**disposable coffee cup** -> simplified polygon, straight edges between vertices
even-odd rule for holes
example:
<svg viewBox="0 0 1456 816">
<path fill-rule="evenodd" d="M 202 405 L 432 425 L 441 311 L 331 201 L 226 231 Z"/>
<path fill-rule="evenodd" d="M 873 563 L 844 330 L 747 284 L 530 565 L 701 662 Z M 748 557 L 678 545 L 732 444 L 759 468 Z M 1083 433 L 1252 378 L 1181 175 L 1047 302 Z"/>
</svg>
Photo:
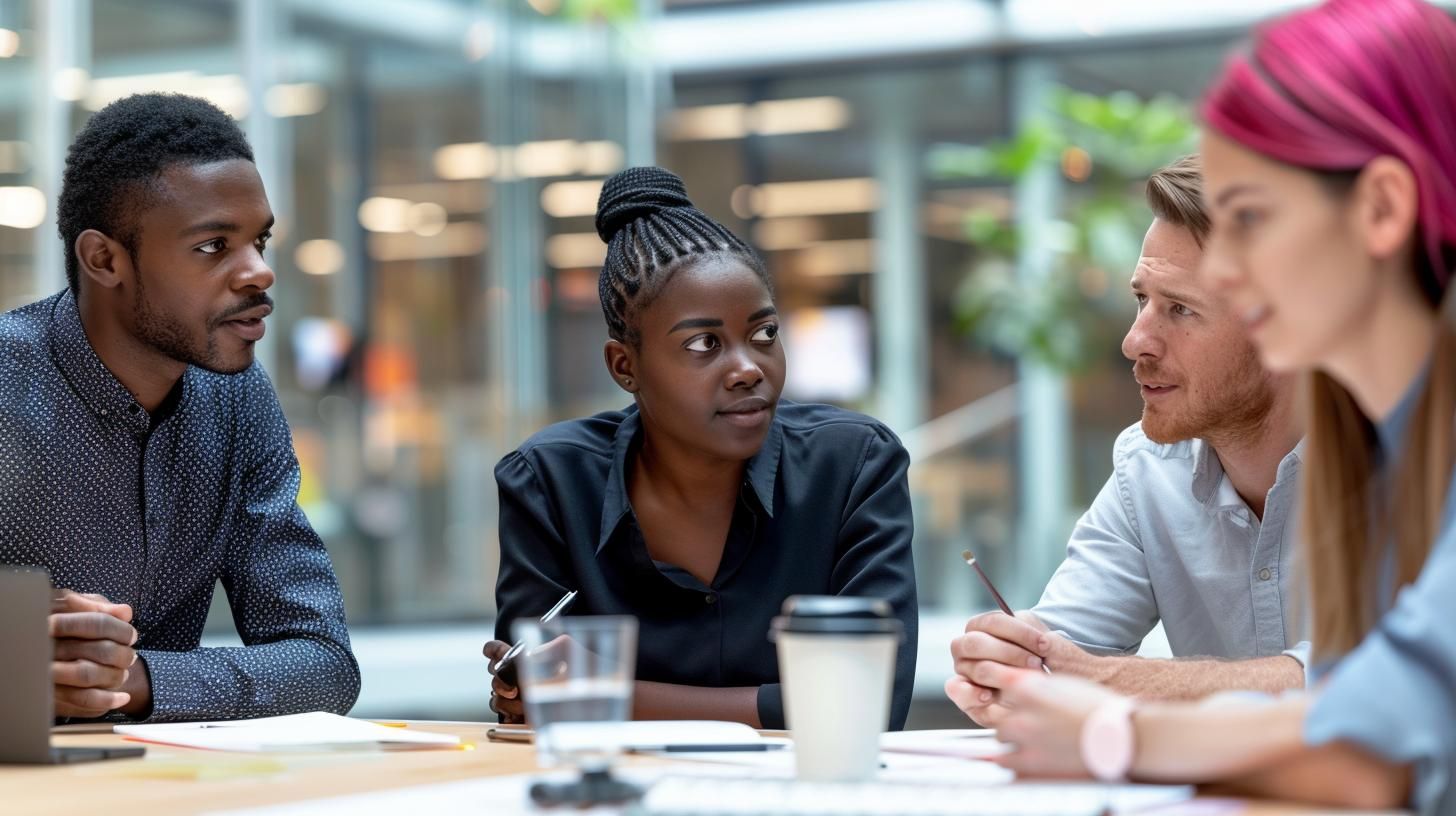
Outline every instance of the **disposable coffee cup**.
<svg viewBox="0 0 1456 816">
<path fill-rule="evenodd" d="M 783 603 L 781 615 L 773 620 L 769 636 L 776 643 L 787 723 L 794 741 L 797 776 L 803 780 L 821 782 L 857 781 L 872 778 L 878 769 L 879 739 L 888 726 L 896 653 L 904 634 L 902 622 L 893 617 L 889 603 L 879 599 L 829 596 L 792 596 Z"/>
</svg>

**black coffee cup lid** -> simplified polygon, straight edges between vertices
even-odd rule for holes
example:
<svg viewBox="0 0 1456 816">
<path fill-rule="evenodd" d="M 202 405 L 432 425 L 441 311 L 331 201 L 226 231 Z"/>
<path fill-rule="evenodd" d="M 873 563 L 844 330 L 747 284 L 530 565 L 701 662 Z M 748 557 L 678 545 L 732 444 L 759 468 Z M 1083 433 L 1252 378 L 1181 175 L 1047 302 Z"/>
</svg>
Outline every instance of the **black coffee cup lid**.
<svg viewBox="0 0 1456 816">
<path fill-rule="evenodd" d="M 781 615 L 773 620 L 769 634 L 771 640 L 776 638 L 777 633 L 866 635 L 889 634 L 899 638 L 903 637 L 903 623 L 892 615 L 892 606 L 884 599 L 841 596 L 794 595 L 785 600 L 781 609 Z"/>
</svg>

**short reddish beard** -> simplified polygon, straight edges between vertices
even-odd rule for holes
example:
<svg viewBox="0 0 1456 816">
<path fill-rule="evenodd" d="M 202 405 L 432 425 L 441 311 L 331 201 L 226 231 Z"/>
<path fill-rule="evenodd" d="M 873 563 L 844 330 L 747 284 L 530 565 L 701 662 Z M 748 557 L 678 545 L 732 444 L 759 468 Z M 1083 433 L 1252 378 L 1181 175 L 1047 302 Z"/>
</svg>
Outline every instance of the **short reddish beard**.
<svg viewBox="0 0 1456 816">
<path fill-rule="evenodd" d="M 1197 438 L 1217 442 L 1244 441 L 1261 433 L 1276 403 L 1276 391 L 1270 376 L 1262 366 L 1251 344 L 1234 351 L 1233 359 L 1221 370 L 1201 381 L 1185 381 L 1178 383 L 1184 405 L 1172 411 L 1153 409 L 1145 403 L 1141 425 L 1144 436 L 1157 443 L 1168 444 Z M 1134 366 L 1134 375 L 1141 382 L 1162 382 L 1158 367 L 1138 361 Z"/>
</svg>

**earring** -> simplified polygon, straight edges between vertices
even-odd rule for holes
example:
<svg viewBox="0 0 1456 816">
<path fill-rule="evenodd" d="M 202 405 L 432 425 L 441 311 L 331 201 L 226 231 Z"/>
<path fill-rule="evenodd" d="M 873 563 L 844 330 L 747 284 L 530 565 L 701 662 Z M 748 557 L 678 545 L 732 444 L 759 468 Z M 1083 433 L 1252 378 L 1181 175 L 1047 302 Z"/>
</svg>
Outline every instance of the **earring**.
<svg viewBox="0 0 1456 816">
<path fill-rule="evenodd" d="M 624 378 L 623 383 L 624 387 L 630 388 L 633 384 L 633 380 L 630 378 Z"/>
</svg>

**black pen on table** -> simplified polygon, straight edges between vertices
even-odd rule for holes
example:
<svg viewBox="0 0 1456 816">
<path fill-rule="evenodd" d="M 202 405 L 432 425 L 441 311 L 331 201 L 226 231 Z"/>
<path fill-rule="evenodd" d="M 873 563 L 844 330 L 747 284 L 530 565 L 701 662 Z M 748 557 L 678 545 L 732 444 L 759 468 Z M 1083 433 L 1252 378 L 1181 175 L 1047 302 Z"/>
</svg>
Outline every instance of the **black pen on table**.
<svg viewBox="0 0 1456 816">
<path fill-rule="evenodd" d="M 515 681 L 515 672 L 511 670 L 515 660 L 525 650 L 525 640 L 518 640 L 491 668 L 491 673 L 513 686 L 518 685 Z M 549 623 L 564 612 L 579 594 L 576 590 L 569 591 L 538 620 L 541 624 Z M 502 676 L 502 671 L 509 671 L 509 676 Z"/>
<path fill-rule="evenodd" d="M 669 744 L 658 746 L 631 746 L 630 751 L 634 753 L 703 753 L 726 752 L 760 752 L 778 750 L 787 747 L 784 743 L 745 743 Z"/>
<path fill-rule="evenodd" d="M 964 550 L 962 554 L 963 559 L 976 573 L 981 581 L 998 605 L 1001 611 L 1014 618 L 1015 614 L 977 562 L 975 556 L 968 550 Z M 1050 674 L 1050 670 L 1043 661 L 1041 666 L 1045 673 Z"/>
</svg>

